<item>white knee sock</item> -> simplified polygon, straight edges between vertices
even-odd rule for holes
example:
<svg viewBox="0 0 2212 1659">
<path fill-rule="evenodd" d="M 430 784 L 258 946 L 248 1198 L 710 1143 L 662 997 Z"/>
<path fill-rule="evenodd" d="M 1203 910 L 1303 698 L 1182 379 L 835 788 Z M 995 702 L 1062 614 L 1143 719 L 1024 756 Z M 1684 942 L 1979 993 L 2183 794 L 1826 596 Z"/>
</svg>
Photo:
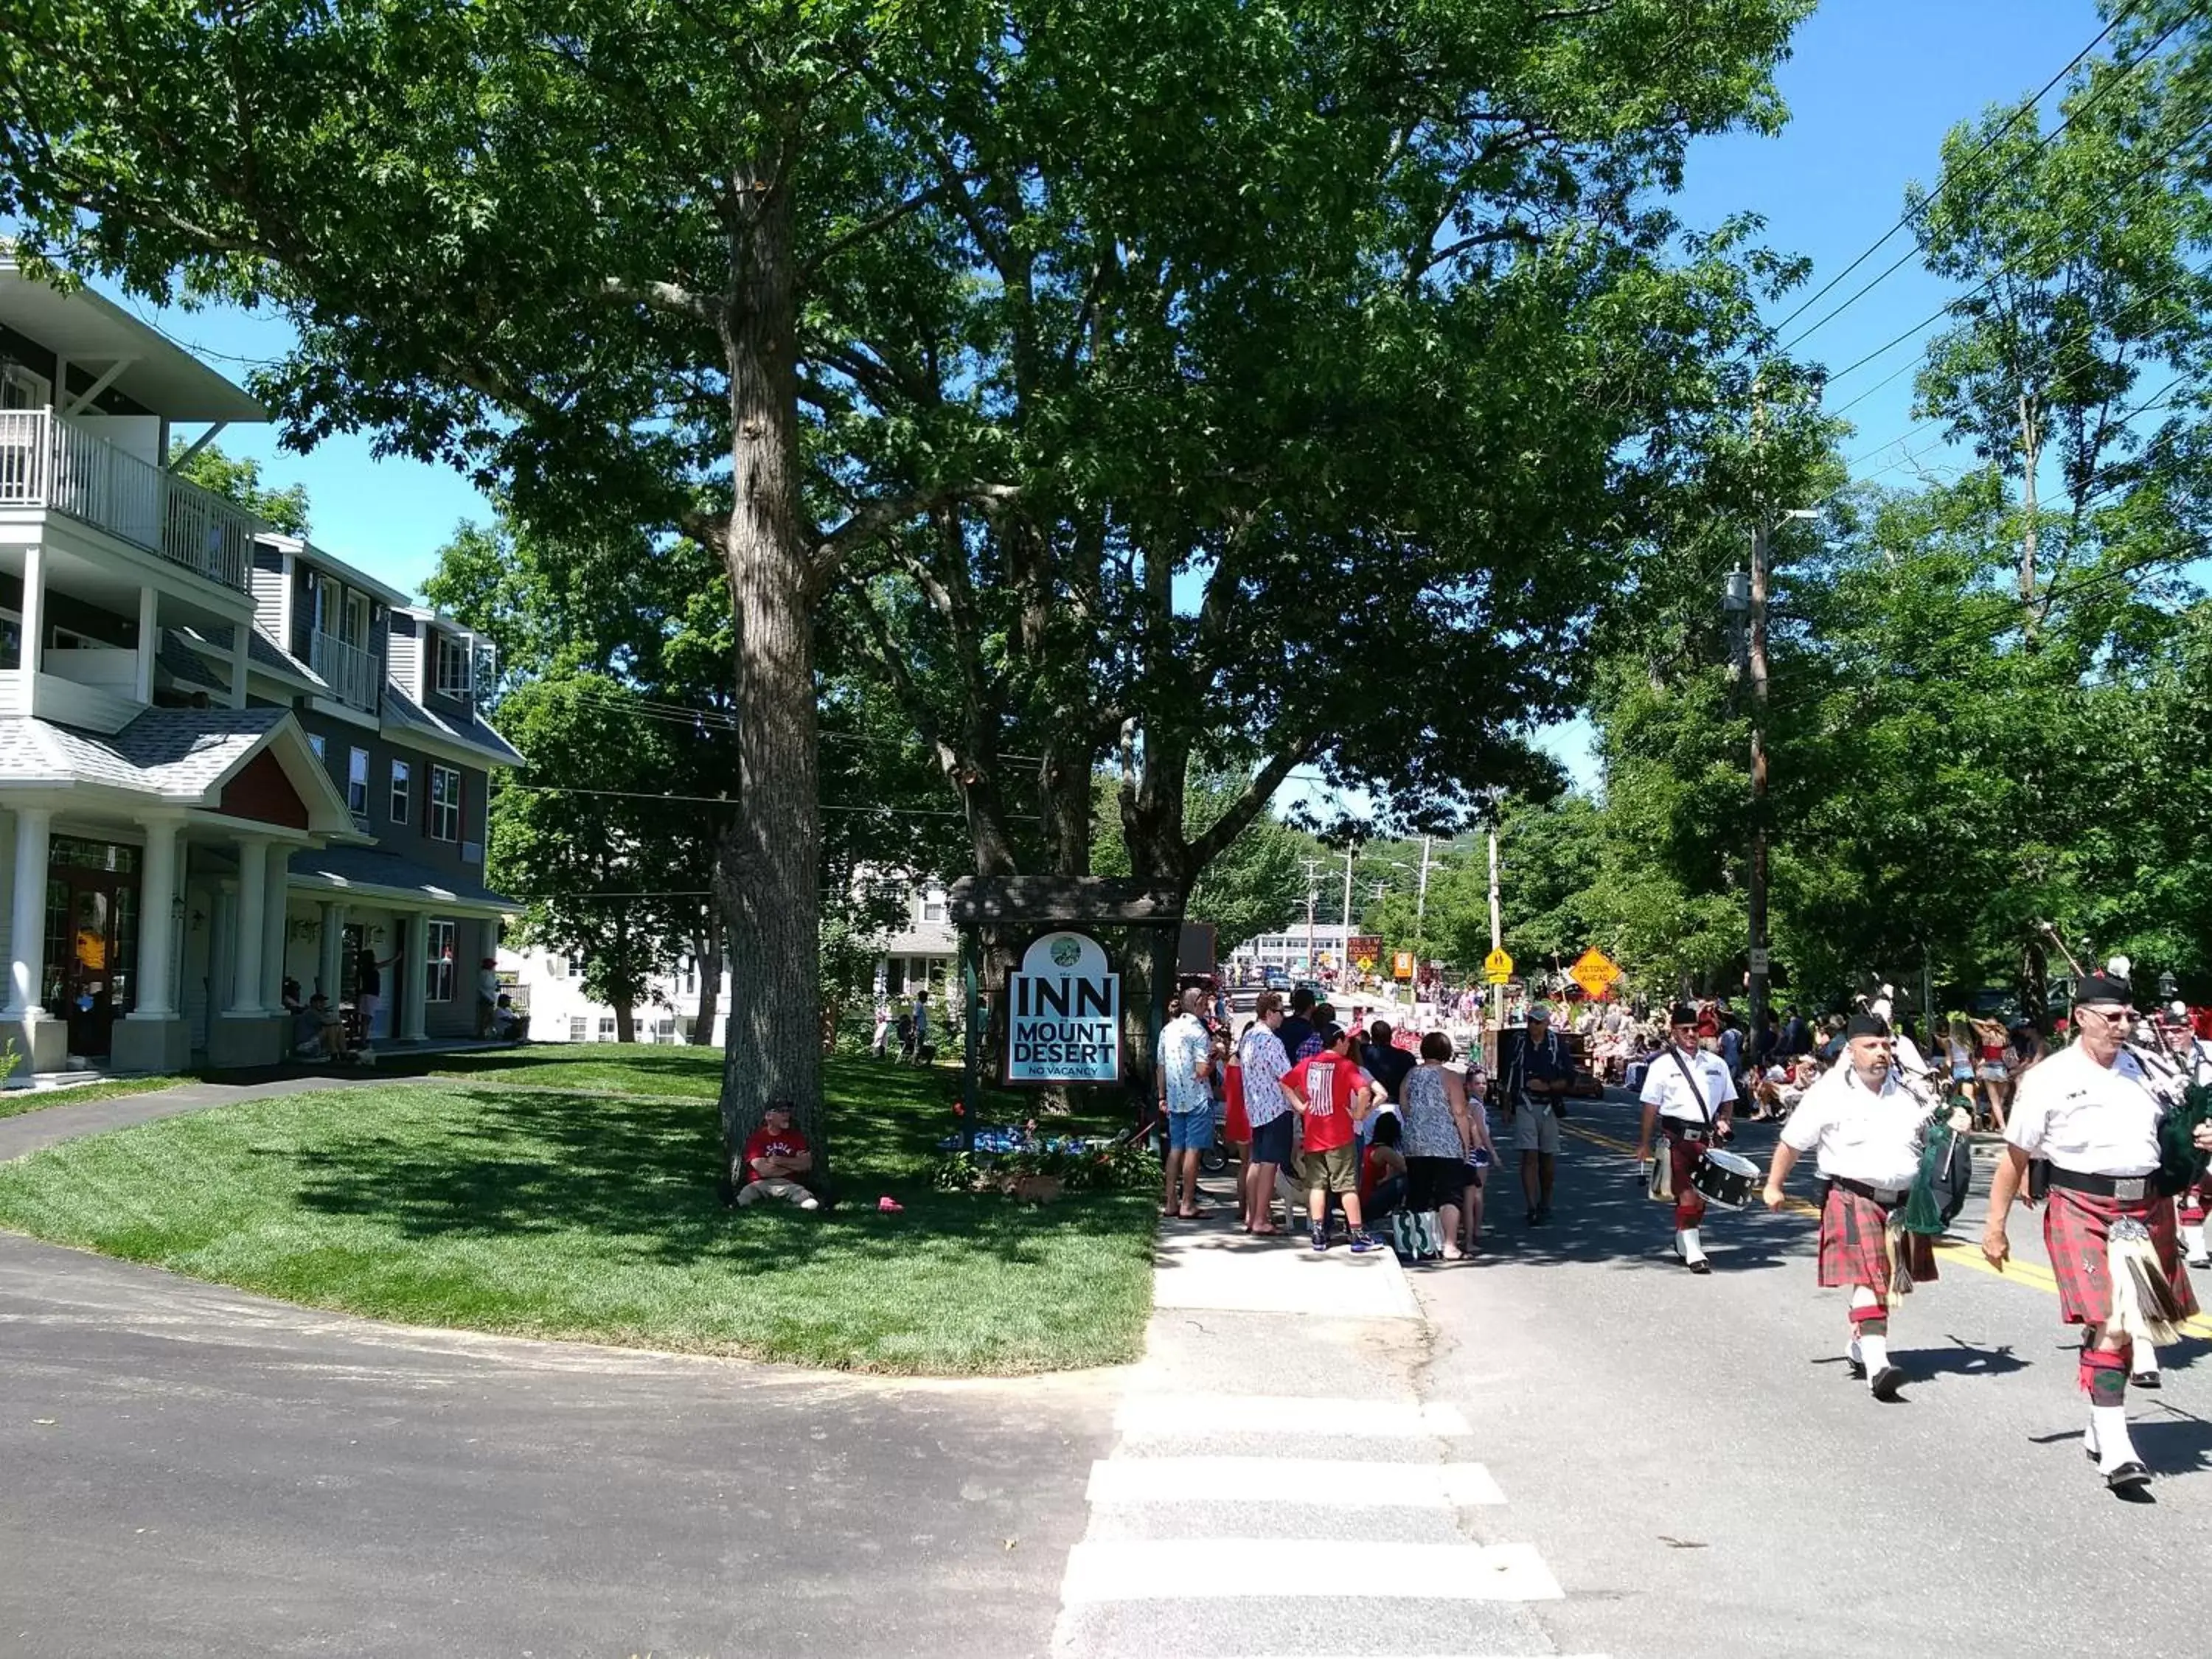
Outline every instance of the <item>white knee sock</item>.
<svg viewBox="0 0 2212 1659">
<path fill-rule="evenodd" d="M 2130 1437 L 2124 1406 L 2091 1406 L 2089 1432 L 2101 1472 L 2109 1473 L 2123 1463 L 2140 1461 Z"/>
<path fill-rule="evenodd" d="M 1890 1364 L 1886 1334 L 1874 1334 L 1862 1330 L 1855 1340 L 1870 1381 Z"/>
<path fill-rule="evenodd" d="M 2185 1255 L 2193 1259 L 2205 1255 L 2204 1226 L 2201 1224 L 2187 1225 L 2181 1228 Z"/>
<path fill-rule="evenodd" d="M 2130 1377 L 2159 1375 L 2160 1364 L 2155 1347 L 2149 1341 L 2139 1340 L 2134 1344 L 2130 1366 Z"/>
<path fill-rule="evenodd" d="M 1699 1240 L 1698 1229 L 1695 1227 L 1678 1230 L 1678 1247 L 1686 1261 L 1693 1261 L 1704 1260 L 1705 1256 Z"/>
</svg>

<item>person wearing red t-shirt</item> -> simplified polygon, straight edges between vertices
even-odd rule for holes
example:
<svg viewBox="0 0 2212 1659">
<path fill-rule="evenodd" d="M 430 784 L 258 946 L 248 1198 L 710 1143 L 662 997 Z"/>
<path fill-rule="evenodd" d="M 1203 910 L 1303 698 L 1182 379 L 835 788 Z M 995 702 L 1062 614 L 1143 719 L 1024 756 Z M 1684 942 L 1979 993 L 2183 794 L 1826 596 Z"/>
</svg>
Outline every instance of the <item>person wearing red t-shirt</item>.
<svg viewBox="0 0 2212 1659">
<path fill-rule="evenodd" d="M 793 1107 L 790 1101 L 772 1100 L 765 1109 L 763 1122 L 747 1140 L 741 1155 L 739 1177 L 742 1183 L 734 1200 L 742 1207 L 768 1198 L 791 1201 L 807 1212 L 819 1209 L 819 1199 L 799 1178 L 813 1168 L 811 1151 L 805 1137 L 793 1127 Z"/>
<path fill-rule="evenodd" d="M 1282 1091 L 1302 1124 L 1301 1175 L 1308 1193 L 1312 1247 L 1317 1253 L 1328 1250 L 1327 1205 L 1329 1194 L 1337 1194 L 1344 1206 L 1352 1252 L 1361 1255 L 1381 1248 L 1364 1229 L 1358 1189 L 1358 1160 L 1354 1145 L 1357 1127 L 1372 1110 L 1383 1094 L 1351 1058 L 1349 1035 L 1333 1022 L 1316 1033 L 1322 1048 L 1291 1068 L 1282 1079 Z"/>
</svg>

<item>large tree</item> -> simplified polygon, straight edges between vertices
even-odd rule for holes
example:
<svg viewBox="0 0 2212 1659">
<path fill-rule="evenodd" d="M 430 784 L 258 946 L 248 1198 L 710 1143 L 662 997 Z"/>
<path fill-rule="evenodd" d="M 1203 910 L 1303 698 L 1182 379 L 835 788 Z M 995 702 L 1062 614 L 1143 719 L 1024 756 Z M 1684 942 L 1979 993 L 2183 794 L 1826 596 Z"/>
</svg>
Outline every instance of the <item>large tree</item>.
<svg viewBox="0 0 2212 1659">
<path fill-rule="evenodd" d="M 910 550 L 990 544 L 980 580 L 1006 588 L 1034 678 L 1048 840 L 1079 859 L 1089 765 L 1103 731 L 1133 763 L 1124 813 L 1133 860 L 1184 884 L 1243 828 L 1233 813 L 1187 842 L 1179 793 L 1201 708 L 1269 733 L 1248 817 L 1291 763 L 1335 747 L 1347 769 L 1397 770 L 1439 790 L 1494 759 L 1494 741 L 1343 696 L 1351 659 L 1404 651 L 1407 670 L 1478 702 L 1544 712 L 1565 699 L 1571 653 L 1507 650 L 1510 639 L 1550 637 L 1597 593 L 1642 487 L 1663 473 L 1682 372 L 1748 325 L 1740 271 L 1718 246 L 1674 271 L 1645 192 L 1674 185 L 1693 136 L 1779 118 L 1767 74 L 1807 0 L 1467 0 L 1358 14 L 1319 0 L 1273 8 L 1167 0 L 1109 8 L 949 1 L 673 6 L 646 0 L 172 7 L 153 0 L 50 0 L 0 15 L 0 207 L 21 226 L 27 252 L 155 296 L 271 301 L 298 327 L 298 349 L 255 380 L 298 444 L 352 428 L 503 485 L 532 520 L 641 526 L 712 551 L 733 614 L 736 807 L 720 872 L 737 937 L 723 1131 L 734 1143 L 769 1096 L 793 1095 L 817 1134 L 816 606 L 878 537 Z M 1003 798 L 994 706 L 954 717 L 948 771 Z M 1316 599 L 1373 577 L 1395 603 L 1337 621 L 1334 658 L 1308 650 Z M 1177 569 L 1216 569 L 1195 617 L 1175 612 Z M 1006 827 L 980 801 L 970 820 L 992 868 Z M 1497 647 L 1470 659 L 1446 642 L 1480 617 Z M 1304 604 L 1266 579 L 1293 560 L 1307 569 Z M 1060 554 L 1095 548 L 1099 583 Z M 1561 560 L 1557 589 L 1534 580 L 1542 556 Z M 1118 670 L 1094 698 L 1099 642 Z"/>
</svg>

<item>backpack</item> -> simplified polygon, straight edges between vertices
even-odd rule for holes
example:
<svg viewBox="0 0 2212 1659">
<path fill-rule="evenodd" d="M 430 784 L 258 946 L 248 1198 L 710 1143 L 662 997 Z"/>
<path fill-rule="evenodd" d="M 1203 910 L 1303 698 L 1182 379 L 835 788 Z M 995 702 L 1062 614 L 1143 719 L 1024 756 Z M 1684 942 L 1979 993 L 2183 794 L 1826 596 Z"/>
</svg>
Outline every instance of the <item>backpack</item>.
<svg viewBox="0 0 2212 1659">
<path fill-rule="evenodd" d="M 1393 1251 L 1403 1261 L 1423 1261 L 1440 1259 L 1443 1254 L 1440 1218 L 1435 1210 L 1416 1212 L 1401 1208 L 1393 1212 L 1389 1218 Z"/>
</svg>

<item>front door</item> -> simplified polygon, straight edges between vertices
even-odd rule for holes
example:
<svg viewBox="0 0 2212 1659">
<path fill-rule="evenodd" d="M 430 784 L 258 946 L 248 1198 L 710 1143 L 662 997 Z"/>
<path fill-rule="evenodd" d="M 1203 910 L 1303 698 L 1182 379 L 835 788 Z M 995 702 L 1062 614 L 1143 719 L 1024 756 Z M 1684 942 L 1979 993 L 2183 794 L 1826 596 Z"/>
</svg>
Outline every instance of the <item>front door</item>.
<svg viewBox="0 0 2212 1659">
<path fill-rule="evenodd" d="M 48 880 L 46 1007 L 67 1020 L 70 1053 L 89 1060 L 110 1054 L 112 1022 L 134 1005 L 138 923 L 136 849 L 91 842 L 67 842 L 57 836 Z"/>
</svg>

